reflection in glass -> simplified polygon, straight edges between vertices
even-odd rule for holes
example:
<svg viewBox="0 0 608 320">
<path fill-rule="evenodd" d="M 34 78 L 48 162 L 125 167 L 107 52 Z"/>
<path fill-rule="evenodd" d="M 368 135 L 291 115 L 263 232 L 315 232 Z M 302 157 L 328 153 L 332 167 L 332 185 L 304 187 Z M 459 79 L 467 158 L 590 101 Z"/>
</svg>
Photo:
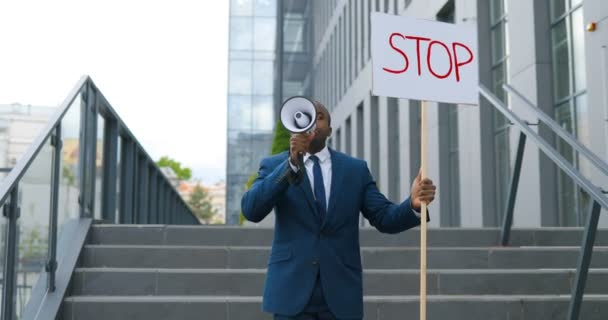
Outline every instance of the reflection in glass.
<svg viewBox="0 0 608 320">
<path fill-rule="evenodd" d="M 305 28 L 305 20 L 301 18 L 285 18 L 284 23 L 284 52 L 300 52 L 304 51 Z"/>
<path fill-rule="evenodd" d="M 253 0 L 231 0 L 230 5 L 230 14 L 236 16 L 248 16 L 252 15 L 253 11 Z"/>
<path fill-rule="evenodd" d="M 241 96 L 231 95 L 228 99 L 228 130 L 251 130 L 252 128 L 251 96 Z"/>
<path fill-rule="evenodd" d="M 272 17 L 276 16 L 276 1 L 278 0 L 256 0 L 254 6 L 254 12 L 255 16 L 265 16 Z"/>
<path fill-rule="evenodd" d="M 506 96 L 502 86 L 505 82 L 504 64 L 501 63 L 492 70 L 492 76 L 493 90 L 496 95 L 501 101 L 505 102 Z"/>
<path fill-rule="evenodd" d="M 273 100 L 273 96 L 254 96 L 253 101 L 253 126 L 256 131 L 272 131 L 274 123 L 273 124 L 274 114 L 272 106 Z"/>
<path fill-rule="evenodd" d="M 17 269 L 16 282 L 17 287 L 16 298 L 16 309 L 17 317 L 20 317 L 30 297 L 32 289 L 41 273 L 43 272 L 48 249 L 48 234 L 50 213 L 52 158 L 54 149 L 50 143 L 50 139 L 47 139 L 22 178 L 19 183 L 20 205 L 20 216 L 17 221 L 18 229 Z"/>
<path fill-rule="evenodd" d="M 491 22 L 492 24 L 497 22 L 502 16 L 504 12 L 504 1 L 506 0 L 491 0 L 490 4 L 491 18 Z"/>
<path fill-rule="evenodd" d="M 575 205 L 576 201 L 575 196 L 575 186 L 571 178 L 561 170 L 558 169 L 558 197 L 560 225 L 565 226 L 573 226 L 577 225 L 577 217 Z M 560 105 L 556 108 L 556 119 L 559 125 L 567 131 L 573 133 L 572 123 L 573 124 L 570 102 L 567 102 Z M 557 148 L 560 153 L 569 163 L 574 164 L 574 155 L 572 147 L 560 138 L 557 138 Z"/>
<path fill-rule="evenodd" d="M 585 53 L 584 34 L 583 9 L 577 9 L 572 14 L 572 38 L 573 56 L 574 78 L 574 92 L 586 89 L 585 70 Z"/>
<path fill-rule="evenodd" d="M 550 0 L 551 8 L 551 14 L 552 20 L 554 20 L 558 18 L 564 14 L 566 12 L 567 4 L 566 2 L 570 0 Z"/>
<path fill-rule="evenodd" d="M 251 61 L 243 60 L 231 60 L 230 63 L 230 70 L 229 74 L 230 78 L 229 93 L 234 94 L 251 94 L 252 90 L 252 65 Z"/>
<path fill-rule="evenodd" d="M 559 100 L 570 95 L 570 71 L 568 47 L 567 35 L 566 20 L 563 20 L 552 28 L 553 56 L 553 65 L 555 96 L 556 100 Z"/>
<path fill-rule="evenodd" d="M 273 91 L 273 80 L 274 66 L 272 61 L 257 61 L 253 66 L 253 87 L 253 94 L 258 95 L 271 95 Z M 272 106 L 269 107 L 272 108 Z"/>
<path fill-rule="evenodd" d="M 491 33 L 492 43 L 492 63 L 498 63 L 505 55 L 505 37 L 504 39 L 505 31 L 505 27 L 503 23 L 501 23 L 493 29 L 492 29 Z"/>
<path fill-rule="evenodd" d="M 258 51 L 274 51 L 275 47 L 275 40 L 276 20 L 273 18 L 256 18 L 254 22 L 254 49 Z"/>
<path fill-rule="evenodd" d="M 253 27 L 253 22 L 252 18 L 237 17 L 232 17 L 230 20 L 230 27 L 231 31 L 230 36 L 230 50 L 251 50 L 253 47 Z"/>
</svg>

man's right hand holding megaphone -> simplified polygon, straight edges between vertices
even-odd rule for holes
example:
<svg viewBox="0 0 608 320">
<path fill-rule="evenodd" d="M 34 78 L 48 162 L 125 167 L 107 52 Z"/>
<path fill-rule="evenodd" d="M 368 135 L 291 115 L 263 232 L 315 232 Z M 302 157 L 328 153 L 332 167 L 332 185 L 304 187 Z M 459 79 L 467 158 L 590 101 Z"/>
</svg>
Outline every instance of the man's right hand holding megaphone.
<svg viewBox="0 0 608 320">
<path fill-rule="evenodd" d="M 308 152 L 309 152 L 311 143 L 314 139 L 316 135 L 316 131 L 313 131 L 309 133 L 292 133 L 290 140 L 290 161 L 292 165 L 297 166 L 299 163 L 302 156 Z M 313 151 L 309 153 L 314 153 Z"/>
</svg>

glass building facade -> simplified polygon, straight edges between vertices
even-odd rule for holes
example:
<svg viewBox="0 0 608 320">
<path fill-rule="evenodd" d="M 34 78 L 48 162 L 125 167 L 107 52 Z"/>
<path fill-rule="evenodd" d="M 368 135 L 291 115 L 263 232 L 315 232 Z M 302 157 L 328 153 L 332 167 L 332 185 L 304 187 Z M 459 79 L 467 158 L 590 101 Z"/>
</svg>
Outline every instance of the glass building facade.
<svg viewBox="0 0 608 320">
<path fill-rule="evenodd" d="M 586 122 L 588 118 L 588 110 L 585 71 L 584 29 L 582 0 L 551 1 L 551 37 L 553 65 L 553 84 L 555 115 L 556 121 L 584 144 L 589 145 L 589 126 Z M 585 224 L 589 198 L 563 171 L 559 170 L 558 175 L 559 225 L 564 226 L 581 226 Z M 589 173 L 589 169 L 585 162 L 579 160 L 577 153 L 566 143 L 558 138 L 557 148 L 567 160 L 579 168 L 583 174 Z"/>
<path fill-rule="evenodd" d="M 245 185 L 248 179 L 258 168 L 260 160 L 269 154 L 274 123 L 274 74 L 277 0 L 231 0 L 230 5 L 228 111 L 227 177 L 226 224 L 238 224 L 240 212 L 240 201 L 245 189 Z"/>
</svg>

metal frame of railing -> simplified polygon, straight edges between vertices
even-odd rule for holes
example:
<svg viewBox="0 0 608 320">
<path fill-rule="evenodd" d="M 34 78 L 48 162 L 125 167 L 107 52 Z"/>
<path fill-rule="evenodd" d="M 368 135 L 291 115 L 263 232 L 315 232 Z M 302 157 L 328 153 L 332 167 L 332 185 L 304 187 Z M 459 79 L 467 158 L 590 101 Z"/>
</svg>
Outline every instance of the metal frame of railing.
<svg viewBox="0 0 608 320">
<path fill-rule="evenodd" d="M 521 132 L 517 152 L 516 161 L 509 191 L 508 201 L 504 215 L 501 237 L 501 245 L 507 245 L 512 224 L 514 208 L 526 139 L 528 137 L 562 170 L 579 186 L 586 191 L 593 200 L 584 230 L 581 251 L 577 265 L 577 269 L 572 289 L 572 294 L 568 314 L 568 319 L 573 320 L 578 319 L 594 243 L 600 214 L 602 207 L 608 209 L 608 199 L 599 187 L 595 186 L 586 178 L 551 145 L 530 128 L 530 125 L 521 119 L 487 88 L 480 84 L 479 89 L 480 94 L 497 110 L 510 120 L 512 124 L 516 125 Z M 504 84 L 504 89 L 523 101 L 538 117 L 544 123 L 555 133 L 562 138 L 577 151 L 588 159 L 599 169 L 608 175 L 608 165 L 557 124 L 553 119 L 545 114 L 512 87 Z"/>
<path fill-rule="evenodd" d="M 94 216 L 95 193 L 98 116 L 102 116 L 105 124 L 103 134 L 103 152 L 101 172 L 101 207 L 101 222 L 125 224 L 135 223 L 196 224 L 200 223 L 168 179 L 163 174 L 132 133 L 88 76 L 84 76 L 78 82 L 39 135 L 0 184 L 0 203 L 3 207 L 3 215 L 7 219 L 6 230 L 1 320 L 13 319 L 15 315 L 16 262 L 18 255 L 17 237 L 20 212 L 19 183 L 49 139 L 53 151 L 51 167 L 50 203 L 47 259 L 44 270 L 33 291 L 31 300 L 25 313 L 35 318 L 44 314 L 53 319 L 67 288 L 71 273 Z M 62 143 L 62 121 L 68 109 L 80 107 L 79 153 L 78 162 L 79 218 L 73 226 L 66 227 L 61 235 L 66 239 L 57 239 L 58 201 Z M 68 269 L 58 273 L 58 248 L 67 248 L 64 256 L 70 256 L 70 262 L 60 266 Z M 121 169 L 119 175 L 117 160 L 119 139 L 121 139 Z M 120 175 L 121 191 L 117 197 L 116 180 Z M 73 105 L 80 94 L 81 106 Z M 45 305 L 45 300 L 52 300 L 52 306 Z M 50 316 L 48 310 L 55 310 Z"/>
</svg>

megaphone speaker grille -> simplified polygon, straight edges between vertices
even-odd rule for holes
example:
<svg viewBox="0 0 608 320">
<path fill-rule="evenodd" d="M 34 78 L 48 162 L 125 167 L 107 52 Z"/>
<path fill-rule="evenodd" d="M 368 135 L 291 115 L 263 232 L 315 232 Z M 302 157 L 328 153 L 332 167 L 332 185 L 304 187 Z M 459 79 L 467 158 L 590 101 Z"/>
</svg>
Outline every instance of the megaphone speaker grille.
<svg viewBox="0 0 608 320">
<path fill-rule="evenodd" d="M 308 131 L 315 125 L 317 115 L 316 114 L 316 109 L 313 102 L 306 98 L 300 96 L 296 96 L 288 99 L 283 103 L 280 114 L 280 119 L 284 127 L 289 131 L 293 133 L 300 133 Z"/>
</svg>

